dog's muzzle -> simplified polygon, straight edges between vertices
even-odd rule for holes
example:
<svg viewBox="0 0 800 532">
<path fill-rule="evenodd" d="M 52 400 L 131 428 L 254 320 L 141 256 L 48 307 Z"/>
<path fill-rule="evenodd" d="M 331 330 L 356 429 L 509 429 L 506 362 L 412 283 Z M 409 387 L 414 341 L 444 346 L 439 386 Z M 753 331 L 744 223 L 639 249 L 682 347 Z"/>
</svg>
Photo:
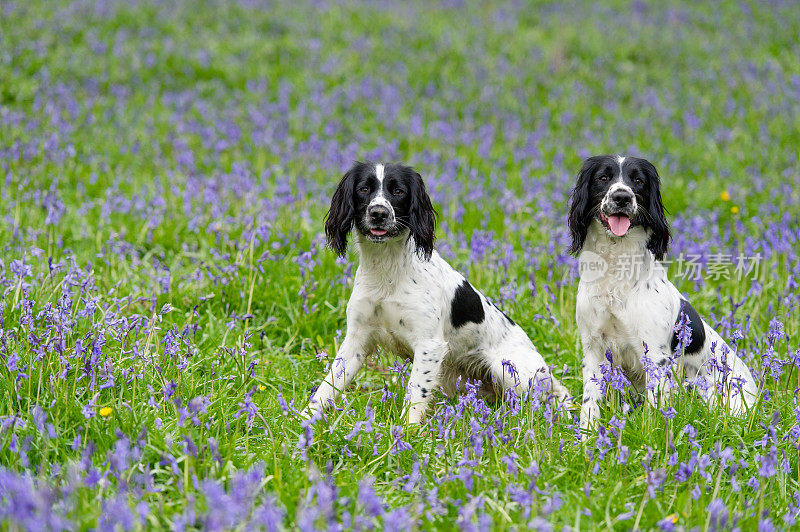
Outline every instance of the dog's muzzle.
<svg viewBox="0 0 800 532">
<path fill-rule="evenodd" d="M 630 192 L 623 189 L 618 189 L 608 195 L 607 207 L 605 210 L 609 213 L 622 213 L 630 215 L 634 214 L 635 208 L 635 196 Z"/>
<path fill-rule="evenodd" d="M 631 225 L 631 220 L 637 210 L 637 203 L 635 195 L 631 189 L 624 185 L 614 185 L 606 194 L 601 204 L 600 217 L 602 224 L 612 233 L 618 237 L 624 236 L 628 231 Z"/>
<path fill-rule="evenodd" d="M 382 204 L 373 204 L 368 207 L 365 218 L 367 228 L 371 237 L 379 240 L 392 235 L 395 223 L 394 214 L 391 208 Z"/>
</svg>

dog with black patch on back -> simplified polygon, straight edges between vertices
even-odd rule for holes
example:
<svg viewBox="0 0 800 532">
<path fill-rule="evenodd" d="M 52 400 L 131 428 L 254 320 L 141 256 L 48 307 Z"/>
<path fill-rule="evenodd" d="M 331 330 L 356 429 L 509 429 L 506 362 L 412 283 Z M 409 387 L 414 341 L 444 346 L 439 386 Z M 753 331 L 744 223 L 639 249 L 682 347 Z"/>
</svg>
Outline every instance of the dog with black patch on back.
<svg viewBox="0 0 800 532">
<path fill-rule="evenodd" d="M 420 423 L 433 391 L 439 385 L 447 395 L 453 395 L 468 381 L 481 381 L 481 395 L 500 398 L 511 388 L 524 392 L 534 388 L 545 393 L 548 399 L 566 401 L 569 396 L 566 389 L 554 378 L 548 366 L 524 331 L 434 251 L 435 213 L 421 176 L 408 166 L 357 162 L 346 172 L 333 195 L 325 226 L 328 244 L 340 257 L 346 254 L 348 238 L 352 231 L 359 256 L 353 290 L 346 308 L 346 333 L 327 376 L 313 395 L 305 415 L 316 416 L 345 389 L 361 368 L 367 356 L 374 354 L 379 346 L 412 361 L 404 408 L 406 421 L 411 424 Z"/>
<path fill-rule="evenodd" d="M 669 378 L 685 378 L 711 406 L 722 405 L 735 415 L 744 415 L 754 404 L 759 389 L 748 367 L 704 320 L 669 280 L 662 264 L 671 236 L 660 193 L 660 179 L 655 167 L 645 159 L 608 155 L 590 157 L 584 162 L 572 192 L 568 223 L 572 241 L 570 251 L 579 255 L 580 278 L 576 304 L 576 319 L 583 348 L 582 372 L 583 392 L 580 424 L 585 436 L 598 421 L 602 374 L 607 351 L 612 352 L 611 363 L 620 368 L 636 390 L 646 393 L 648 402 L 655 407 L 670 395 Z"/>
</svg>

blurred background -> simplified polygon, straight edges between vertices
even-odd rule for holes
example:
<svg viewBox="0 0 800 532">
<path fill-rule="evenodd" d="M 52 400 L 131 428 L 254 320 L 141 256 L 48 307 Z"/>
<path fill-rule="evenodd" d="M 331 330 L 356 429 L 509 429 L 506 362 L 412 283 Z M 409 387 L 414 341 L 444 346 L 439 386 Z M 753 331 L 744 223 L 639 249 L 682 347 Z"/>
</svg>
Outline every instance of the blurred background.
<svg viewBox="0 0 800 532">
<path fill-rule="evenodd" d="M 354 160 L 404 161 L 422 173 L 440 215 L 437 250 L 523 325 L 573 394 L 579 392 L 579 342 L 573 326 L 576 260 L 566 254 L 568 194 L 583 157 L 613 152 L 647 158 L 659 169 L 675 238 L 669 259 L 691 258 L 704 272 L 695 278 L 673 274 L 676 284 L 720 331 L 741 340 L 753 369 L 764 376 L 761 355 L 777 348 L 787 361 L 797 329 L 800 190 L 800 13 L 795 2 L 331 2 L 210 1 L 5 1 L 0 4 L 0 214 L 3 361 L 1 456 L 8 490 L 2 518 L 20 524 L 58 518 L 82 526 L 111 525 L 129 515 L 130 527 L 227 525 L 244 520 L 265 491 L 269 496 L 261 511 L 272 520 L 312 514 L 297 499 L 320 501 L 310 472 L 327 463 L 332 486 L 343 479 L 341 496 L 357 497 L 352 478 L 378 476 L 376 488 L 412 522 L 439 526 L 476 492 L 508 488 L 484 469 L 486 485 L 441 489 L 444 511 L 428 501 L 420 511 L 363 457 L 345 459 L 352 419 L 324 437 L 285 413 L 303 405 L 341 336 L 355 257 L 339 261 L 324 247 L 323 220 L 334 185 Z M 365 398 L 395 397 L 376 411 L 388 446 L 402 395 L 402 371 L 391 371 L 394 359 L 384 356 L 364 378 Z M 419 461 L 388 457 L 377 464 L 389 476 L 419 474 Z M 632 481 L 630 497 L 598 498 L 595 516 L 626 510 L 640 484 Z M 222 517 L 209 502 L 231 496 L 231 482 L 248 492 Z M 797 372 L 767 386 L 787 406 Z M 736 276 L 738 258 L 758 258 L 761 269 Z M 573 522 L 573 513 L 555 506 L 554 522 Z M 668 512 L 647 510 L 643 523 L 653 526 Z M 784 483 L 776 508 L 793 500 Z M 560 456 L 566 428 L 550 447 Z M 573 471 L 589 467 L 577 451 Z M 495 507 L 490 519 L 509 524 Z M 704 512 L 708 500 L 682 515 Z M 599 468 L 607 480 L 622 473 Z"/>
</svg>

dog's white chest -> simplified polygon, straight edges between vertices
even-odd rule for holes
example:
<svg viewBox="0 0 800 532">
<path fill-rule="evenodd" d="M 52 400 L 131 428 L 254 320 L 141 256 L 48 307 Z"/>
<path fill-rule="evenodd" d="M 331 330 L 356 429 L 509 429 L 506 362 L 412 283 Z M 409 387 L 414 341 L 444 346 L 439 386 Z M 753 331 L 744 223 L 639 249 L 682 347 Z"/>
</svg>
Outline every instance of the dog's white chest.
<svg viewBox="0 0 800 532">
<path fill-rule="evenodd" d="M 613 353 L 614 363 L 628 369 L 634 370 L 638 365 L 638 356 L 641 346 L 641 341 L 634 309 L 627 294 L 621 291 L 612 291 L 594 284 L 582 283 L 578 291 L 576 311 L 576 319 L 584 342 L 592 343 L 602 351 L 609 350 Z"/>
<path fill-rule="evenodd" d="M 577 311 L 577 317 L 582 329 L 588 332 L 590 336 L 605 340 L 627 336 L 629 327 L 625 324 L 630 323 L 625 302 L 612 297 L 607 294 L 603 295 L 587 295 L 579 299 Z"/>
<path fill-rule="evenodd" d="M 348 319 L 352 319 L 355 323 L 372 331 L 372 341 L 376 344 L 407 358 L 411 358 L 413 353 L 411 346 L 413 339 L 410 334 L 414 326 L 414 315 L 405 303 L 390 299 L 385 299 L 378 301 L 374 301 L 367 299 L 353 301 L 348 310 L 349 314 Z"/>
<path fill-rule="evenodd" d="M 405 308 L 401 303 L 390 301 L 381 301 L 374 304 L 370 322 L 373 326 L 393 332 L 403 330 L 407 327 L 407 319 L 403 318 L 409 314 L 409 309 Z"/>
</svg>

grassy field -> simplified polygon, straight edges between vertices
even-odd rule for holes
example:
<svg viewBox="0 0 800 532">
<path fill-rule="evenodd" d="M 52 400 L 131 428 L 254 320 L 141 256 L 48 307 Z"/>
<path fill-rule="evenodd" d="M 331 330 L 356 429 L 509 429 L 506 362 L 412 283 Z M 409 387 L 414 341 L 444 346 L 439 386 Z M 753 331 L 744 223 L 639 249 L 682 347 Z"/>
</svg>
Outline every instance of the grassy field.
<svg viewBox="0 0 800 532">
<path fill-rule="evenodd" d="M 791 529 L 800 513 L 800 315 L 800 11 L 793 2 L 661 2 L 447 3 L 211 2 L 49 1 L 0 2 L 0 287 L 0 529 L 415 529 Z M 556 415 L 536 398 L 489 406 L 472 396 L 437 397 L 423 428 L 410 431 L 399 424 L 408 366 L 387 352 L 373 361 L 325 422 L 305 423 L 298 416 L 341 339 L 356 256 L 340 261 L 325 247 L 322 220 L 335 183 L 355 159 L 405 161 L 422 173 L 440 215 L 437 250 L 525 328 L 565 386 L 580 397 L 580 346 L 573 316 L 578 262 L 567 254 L 567 196 L 583 157 L 599 153 L 624 153 L 649 158 L 659 169 L 675 238 L 669 254 L 671 277 L 702 315 L 734 345 L 762 385 L 763 399 L 747 419 L 728 419 L 687 393 L 678 394 L 670 410 L 653 409 L 625 391 L 610 391 L 599 436 L 582 445 L 573 416 Z"/>
</svg>

